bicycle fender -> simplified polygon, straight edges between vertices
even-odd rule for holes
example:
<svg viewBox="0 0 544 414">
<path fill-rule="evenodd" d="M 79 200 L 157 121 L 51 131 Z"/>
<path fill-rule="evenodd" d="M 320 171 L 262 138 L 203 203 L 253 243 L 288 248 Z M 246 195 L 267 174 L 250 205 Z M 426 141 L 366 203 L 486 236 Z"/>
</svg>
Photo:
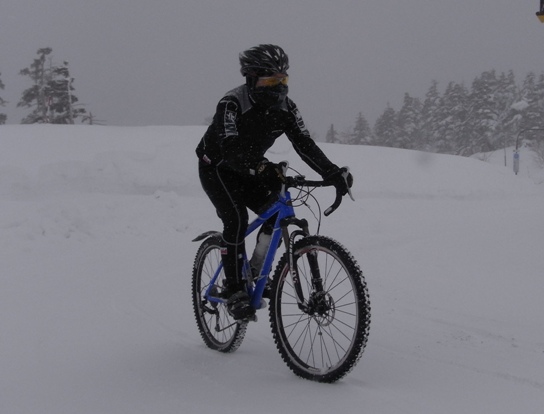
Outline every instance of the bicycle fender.
<svg viewBox="0 0 544 414">
<path fill-rule="evenodd" d="M 211 230 L 212 231 L 208 231 L 201 234 L 191 241 L 193 242 L 197 242 L 205 239 L 210 236 L 222 236 L 222 233 L 217 231 Z"/>
</svg>

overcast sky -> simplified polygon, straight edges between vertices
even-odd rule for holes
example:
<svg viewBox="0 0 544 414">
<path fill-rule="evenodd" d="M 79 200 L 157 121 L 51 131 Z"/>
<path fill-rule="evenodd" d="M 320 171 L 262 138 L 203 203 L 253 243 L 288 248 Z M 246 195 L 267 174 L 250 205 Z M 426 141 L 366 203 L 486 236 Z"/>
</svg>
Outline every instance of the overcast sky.
<svg viewBox="0 0 544 414">
<path fill-rule="evenodd" d="M 8 123 L 19 123 L 23 115 L 14 109 L 24 89 L 30 86 L 29 80 L 19 75 L 19 70 L 29 66 L 39 48 L 52 47 L 54 64 L 69 61 L 77 96 L 96 117 L 111 125 L 202 125 L 213 113 L 217 102 L 224 93 L 244 82 L 238 67 L 238 52 L 260 43 L 276 43 L 283 47 L 290 57 L 290 95 L 299 107 L 308 127 L 322 139 L 332 122 L 339 131 L 352 127 L 359 111 L 373 124 L 389 102 L 398 111 L 405 92 L 423 98 L 434 78 L 443 92 L 448 81 L 471 83 L 482 71 L 494 69 L 500 72 L 514 70 L 518 84 L 529 71 L 544 73 L 544 25 L 536 18 L 539 0 L 150 0 L 0 0 L 0 72 L 5 88 L 0 95 L 11 103 L 0 111 L 8 114 Z"/>
</svg>

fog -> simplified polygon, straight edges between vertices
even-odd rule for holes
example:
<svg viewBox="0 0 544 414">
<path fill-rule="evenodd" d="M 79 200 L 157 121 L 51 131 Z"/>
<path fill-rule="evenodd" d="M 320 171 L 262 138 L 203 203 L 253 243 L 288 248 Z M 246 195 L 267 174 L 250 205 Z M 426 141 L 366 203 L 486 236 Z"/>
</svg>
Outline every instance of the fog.
<svg viewBox="0 0 544 414">
<path fill-rule="evenodd" d="M 239 72 L 238 52 L 260 43 L 276 43 L 283 47 L 290 56 L 290 96 L 298 105 L 309 129 L 321 139 L 332 122 L 339 131 L 352 127 L 359 111 L 373 124 L 388 104 L 399 110 L 405 92 L 421 98 L 435 79 L 443 92 L 448 81 L 463 82 L 468 86 L 482 71 L 494 69 L 498 72 L 513 70 L 519 83 L 529 70 L 540 74 L 543 69 L 544 27 L 535 16 L 539 1 L 474 0 L 411 0 L 407 1 L 373 0 L 362 1 L 288 0 L 267 1 L 257 0 L 154 0 L 51 0 L 40 2 L 29 0 L 2 0 L 0 7 L 0 74 L 5 87 L 0 94 L 9 104 L 0 111 L 8 115 L 8 123 L 18 123 L 27 112 L 15 108 L 23 90 L 32 84 L 17 72 L 31 64 L 39 48 L 52 47 L 53 63 L 69 62 L 78 98 L 94 116 L 109 125 L 201 125 L 212 115 L 217 102 L 224 93 L 244 81 Z"/>
</svg>

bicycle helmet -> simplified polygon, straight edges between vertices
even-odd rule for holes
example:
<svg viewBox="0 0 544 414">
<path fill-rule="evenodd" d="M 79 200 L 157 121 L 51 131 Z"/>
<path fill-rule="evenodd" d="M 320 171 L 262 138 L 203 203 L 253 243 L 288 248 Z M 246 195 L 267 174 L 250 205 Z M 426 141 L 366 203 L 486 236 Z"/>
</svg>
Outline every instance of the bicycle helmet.
<svg viewBox="0 0 544 414">
<path fill-rule="evenodd" d="M 271 76 L 278 73 L 285 74 L 289 67 L 288 57 L 281 47 L 269 44 L 262 44 L 242 52 L 239 56 L 242 75 L 246 77 L 246 84 L 249 90 L 249 95 L 253 102 L 262 107 L 271 108 L 282 105 L 288 93 L 288 86 L 284 84 L 279 84 L 272 87 L 257 87 L 256 84 L 259 77 Z"/>
<path fill-rule="evenodd" d="M 262 44 L 249 49 L 239 54 L 239 57 L 241 68 L 240 70 L 243 76 L 269 76 L 278 73 L 282 73 L 286 74 L 289 67 L 289 60 L 287 55 L 281 47 L 269 44 Z"/>
</svg>

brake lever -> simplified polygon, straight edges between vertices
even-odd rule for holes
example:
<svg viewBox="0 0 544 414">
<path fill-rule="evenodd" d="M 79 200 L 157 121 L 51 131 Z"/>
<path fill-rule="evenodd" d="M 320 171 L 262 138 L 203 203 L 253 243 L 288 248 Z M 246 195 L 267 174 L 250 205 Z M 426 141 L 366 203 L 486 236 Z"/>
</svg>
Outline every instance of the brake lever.
<svg viewBox="0 0 544 414">
<path fill-rule="evenodd" d="M 351 191 L 351 187 L 349 187 L 347 179 L 348 175 L 349 177 L 349 172 L 350 170 L 348 166 L 344 166 L 346 167 L 342 167 L 342 176 L 346 182 L 347 192 L 352 201 L 355 201 Z"/>
</svg>

